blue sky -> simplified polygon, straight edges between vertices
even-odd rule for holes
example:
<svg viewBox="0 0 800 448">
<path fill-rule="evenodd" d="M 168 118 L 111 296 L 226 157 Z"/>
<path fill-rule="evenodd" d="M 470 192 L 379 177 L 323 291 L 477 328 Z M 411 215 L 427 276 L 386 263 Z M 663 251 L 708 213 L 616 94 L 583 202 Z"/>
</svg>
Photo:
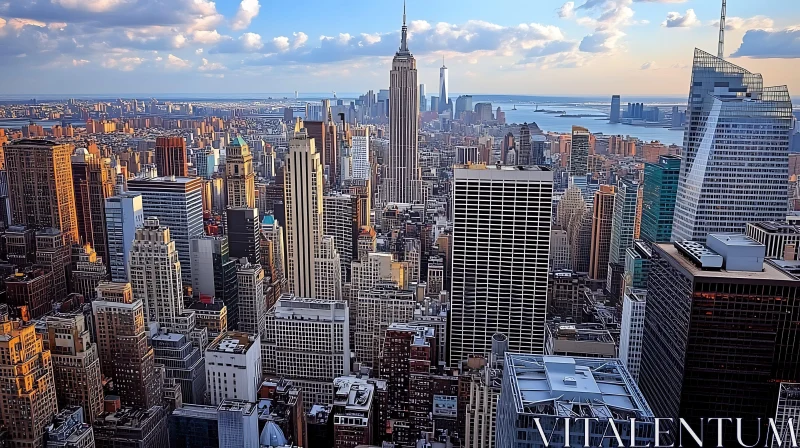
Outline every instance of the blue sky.
<svg viewBox="0 0 800 448">
<path fill-rule="evenodd" d="M 280 2 L 271 0 L 0 0 L 0 52 L 5 68 L 0 73 L 0 94 L 91 93 L 195 93 L 356 92 L 386 88 L 391 57 L 398 46 L 402 12 L 402 0 L 372 0 Z M 451 91 L 458 93 L 477 93 L 560 95 L 605 95 L 610 94 L 685 95 L 688 88 L 692 51 L 696 46 L 716 54 L 720 2 L 716 0 L 460 0 L 408 0 L 409 46 L 417 58 L 420 81 L 435 87 L 442 56 L 450 69 Z M 726 55 L 733 62 L 763 74 L 767 85 L 787 84 L 794 95 L 800 95 L 800 7 L 797 0 L 729 0 Z"/>
</svg>

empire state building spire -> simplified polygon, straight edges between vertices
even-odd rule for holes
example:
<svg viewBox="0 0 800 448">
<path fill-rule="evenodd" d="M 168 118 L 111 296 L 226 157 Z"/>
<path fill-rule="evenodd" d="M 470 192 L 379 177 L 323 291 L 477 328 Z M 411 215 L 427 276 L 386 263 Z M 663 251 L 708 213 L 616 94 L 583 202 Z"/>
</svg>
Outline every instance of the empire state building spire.
<svg viewBox="0 0 800 448">
<path fill-rule="evenodd" d="M 401 34 L 401 45 L 397 54 L 400 55 L 409 55 L 410 53 L 408 49 L 407 42 L 407 34 L 408 28 L 406 24 L 406 4 L 404 0 L 403 18 L 403 22 Z"/>
</svg>

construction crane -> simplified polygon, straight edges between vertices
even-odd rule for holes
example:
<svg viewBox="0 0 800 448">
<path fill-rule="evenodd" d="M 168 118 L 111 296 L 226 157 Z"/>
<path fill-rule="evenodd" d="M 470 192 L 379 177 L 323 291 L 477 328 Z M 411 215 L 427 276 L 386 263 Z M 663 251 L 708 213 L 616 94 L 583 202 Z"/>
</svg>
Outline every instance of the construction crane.
<svg viewBox="0 0 800 448">
<path fill-rule="evenodd" d="M 722 0 L 722 4 L 720 24 L 719 38 L 718 51 L 718 58 L 723 59 L 724 57 L 724 37 L 726 17 L 726 0 Z"/>
</svg>

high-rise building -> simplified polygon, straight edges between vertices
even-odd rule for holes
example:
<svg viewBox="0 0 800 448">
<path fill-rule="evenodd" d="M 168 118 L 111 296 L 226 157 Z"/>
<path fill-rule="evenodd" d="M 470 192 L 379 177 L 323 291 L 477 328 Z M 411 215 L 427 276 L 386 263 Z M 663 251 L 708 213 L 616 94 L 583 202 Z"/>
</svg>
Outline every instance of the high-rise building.
<svg viewBox="0 0 800 448">
<path fill-rule="evenodd" d="M 98 157 L 90 153 L 84 147 L 75 151 L 71 158 L 71 162 L 76 213 L 80 242 L 91 245 L 104 262 L 108 262 L 109 258 L 107 243 L 105 205 L 105 200 L 113 195 L 116 182 L 116 171 L 111 165 L 111 159 Z"/>
<path fill-rule="evenodd" d="M 606 288 L 611 294 L 613 299 L 620 299 L 622 295 L 626 250 L 633 245 L 635 232 L 636 214 L 639 194 L 639 185 L 626 179 L 619 179 L 614 198 L 610 245 Z"/>
<path fill-rule="evenodd" d="M 647 287 L 647 279 L 649 274 L 650 260 L 652 256 L 652 252 L 650 248 L 650 243 L 638 239 L 626 252 L 625 263 L 624 286 L 643 289 Z"/>
<path fill-rule="evenodd" d="M 162 448 L 169 445 L 166 409 L 162 406 L 156 405 L 151 407 L 140 408 L 132 407 L 125 407 L 109 412 L 105 412 L 94 422 L 93 427 L 96 448 L 117 448 L 123 446 L 129 446 L 139 448 Z"/>
<path fill-rule="evenodd" d="M 219 448 L 261 448 L 259 437 L 259 412 L 257 403 L 245 400 L 233 399 L 226 399 L 219 404 L 217 411 L 219 444 Z"/>
<path fill-rule="evenodd" d="M 226 212 L 226 233 L 228 241 L 230 256 L 234 258 L 245 258 L 252 264 L 261 264 L 260 229 L 260 222 L 258 210 L 254 208 L 229 208 Z"/>
<path fill-rule="evenodd" d="M 359 362 L 377 369 L 381 355 L 386 329 L 393 323 L 407 323 L 413 321 L 416 302 L 415 292 L 399 290 L 392 282 L 380 283 L 370 291 L 360 292 L 357 301 L 357 307 L 355 327 L 355 354 Z"/>
<path fill-rule="evenodd" d="M 39 229 L 52 228 L 59 229 L 68 238 L 68 243 L 79 242 L 79 236 L 72 173 L 70 160 L 73 149 L 72 144 L 60 144 L 47 140 L 32 140 L 24 139 L 6 144 L 4 149 L 10 201 L 13 223 Z"/>
<path fill-rule="evenodd" d="M 352 136 L 351 153 L 353 161 L 352 178 L 357 179 L 367 180 L 371 177 L 370 154 L 370 135 L 372 131 L 372 127 L 358 127 L 356 128 L 351 128 Z"/>
<path fill-rule="evenodd" d="M 775 424 L 779 431 L 780 440 L 785 443 L 791 440 L 791 435 L 800 432 L 800 384 L 781 382 L 780 386 L 778 402 L 775 415 Z M 773 440 L 770 448 L 780 448 L 781 444 L 777 441 Z"/>
<path fill-rule="evenodd" d="M 342 270 L 340 258 L 335 246 L 333 237 L 326 235 L 321 239 L 316 254 L 314 262 L 315 266 L 314 270 L 315 274 L 315 297 L 324 299 L 335 300 L 340 300 L 342 297 Z"/>
<path fill-rule="evenodd" d="M 193 345 L 187 336 L 179 333 L 164 333 L 155 335 L 151 339 L 156 363 L 164 366 L 164 373 L 165 379 L 172 380 L 179 384 L 183 403 L 205 403 L 206 383 L 203 354 L 199 348 Z"/>
<path fill-rule="evenodd" d="M 267 330 L 262 337 L 262 357 L 264 375 L 287 378 L 302 388 L 304 405 L 307 412 L 315 404 L 332 404 L 333 396 L 332 382 L 337 377 L 350 375 L 349 306 L 341 301 L 301 298 L 285 293 L 267 315 Z"/>
<path fill-rule="evenodd" d="M 460 119 L 463 112 L 473 112 L 472 95 L 460 95 L 456 100 L 455 106 L 454 117 L 456 120 Z"/>
<path fill-rule="evenodd" d="M 190 241 L 192 237 L 203 234 L 202 180 L 198 178 L 178 177 L 160 177 L 158 178 L 143 178 L 128 181 L 128 191 L 141 193 L 143 209 L 145 218 L 157 217 L 161 225 L 170 229 L 170 234 L 174 241 L 181 264 L 181 272 L 184 285 L 191 285 L 191 268 Z"/>
<path fill-rule="evenodd" d="M 614 186 L 608 185 L 601 185 L 600 190 L 595 193 L 593 208 L 591 240 L 591 247 L 589 277 L 595 280 L 603 280 L 607 277 L 611 238 L 615 196 L 615 190 Z"/>
<path fill-rule="evenodd" d="M 79 406 L 69 406 L 63 408 L 53 419 L 46 429 L 47 448 L 86 448 L 95 447 L 94 434 L 91 424 L 86 422 L 84 415 L 84 410 Z"/>
<path fill-rule="evenodd" d="M 4 354 L 0 359 L 0 380 L 7 386 L 0 389 L 0 419 L 3 423 L 11 447 L 34 448 L 43 446 L 46 427 L 57 413 L 57 401 L 51 353 L 44 349 L 41 335 L 36 334 L 35 325 L 17 320 L 8 320 L 7 310 L 0 318 L 0 351 Z"/>
<path fill-rule="evenodd" d="M 188 404 L 184 404 L 183 406 L 172 411 L 168 417 L 169 447 L 200 448 L 219 448 L 218 417 L 217 408 L 213 406 Z"/>
<path fill-rule="evenodd" d="M 314 141 L 301 129 L 290 142 L 284 169 L 285 177 L 284 187 L 285 195 L 287 255 L 287 278 L 289 290 L 301 297 L 316 297 L 315 272 L 315 253 L 318 249 L 323 230 L 323 196 L 322 169 Z"/>
<path fill-rule="evenodd" d="M 638 382 L 642 351 L 642 342 L 644 331 L 644 323 L 646 307 L 647 291 L 643 289 L 628 288 L 623 298 L 622 323 L 620 334 L 619 347 L 619 357 L 621 362 L 625 365 L 634 381 Z"/>
<path fill-rule="evenodd" d="M 135 237 L 136 229 L 144 225 L 144 215 L 141 194 L 132 192 L 124 192 L 117 195 L 107 198 L 105 202 L 106 230 L 108 241 L 108 260 L 105 260 L 111 275 L 112 282 L 128 282 L 128 257 Z"/>
<path fill-rule="evenodd" d="M 569 175 L 577 177 L 586 176 L 589 171 L 588 166 L 588 159 L 590 151 L 591 141 L 591 134 L 589 130 L 583 127 L 573 125 L 572 130 L 571 149 L 569 155 Z"/>
<path fill-rule="evenodd" d="M 574 444 L 601 446 L 605 437 L 611 438 L 608 419 L 614 419 L 615 435 L 619 427 L 620 440 L 631 441 L 631 445 L 645 446 L 654 442 L 655 430 L 655 416 L 642 396 L 636 384 L 620 361 L 615 359 L 594 359 L 507 353 L 505 359 L 501 393 L 498 404 L 496 447 L 510 447 L 535 446 L 530 441 L 541 441 L 541 434 L 545 434 L 549 442 L 569 440 Z M 603 421 L 596 425 L 574 421 L 570 434 L 565 434 L 564 418 L 575 419 L 575 411 L 579 411 L 580 418 L 599 419 Z M 572 406 L 576 403 L 582 403 L 576 408 Z M 542 441 L 541 446 L 547 445 L 547 441 Z"/>
<path fill-rule="evenodd" d="M 379 430 L 385 431 L 385 422 L 380 421 L 381 413 L 381 404 L 385 405 L 386 386 L 384 381 L 347 376 L 336 378 L 334 382 L 334 398 L 332 410 L 334 448 L 353 448 L 378 443 Z"/>
<path fill-rule="evenodd" d="M 336 185 L 336 180 L 338 173 L 338 146 L 339 142 L 338 131 L 330 116 L 330 111 L 329 107 L 320 121 L 304 121 L 303 125 L 309 138 L 314 139 L 315 143 L 315 148 L 320 157 L 320 162 L 323 175 L 323 179 L 327 179 L 327 185 Z"/>
<path fill-rule="evenodd" d="M 610 118 L 609 122 L 613 124 L 620 123 L 621 101 L 620 95 L 613 95 L 611 101 Z"/>
<path fill-rule="evenodd" d="M 709 234 L 706 245 L 691 241 L 654 245 L 649 277 L 639 384 L 655 414 L 664 418 L 683 418 L 688 421 L 733 415 L 751 422 L 774 413 L 781 381 L 798 381 L 797 367 L 800 353 L 796 327 L 785 318 L 800 313 L 800 280 L 789 271 L 796 272 L 797 262 L 765 262 L 765 247 L 742 234 Z M 742 426 L 741 440 L 755 440 L 760 430 L 757 424 Z M 736 445 L 736 431 L 723 433 L 722 446 Z"/>
<path fill-rule="evenodd" d="M 72 248 L 71 278 L 70 283 L 72 292 L 80 295 L 90 300 L 94 299 L 96 293 L 95 289 L 100 282 L 108 279 L 108 271 L 104 263 L 97 256 L 96 252 L 89 245 L 83 246 L 73 245 Z"/>
<path fill-rule="evenodd" d="M 92 302 L 92 306 L 98 350 L 104 376 L 113 378 L 115 392 L 120 398 L 123 404 L 143 408 L 149 408 L 161 401 L 161 387 L 156 378 L 154 351 L 148 344 L 147 339 L 144 306 L 141 299 L 134 298 L 132 289 L 129 283 L 104 282 L 97 287 L 97 299 Z"/>
<path fill-rule="evenodd" d="M 420 84 L 419 87 L 419 93 L 420 103 L 419 108 L 420 112 L 424 112 L 428 110 L 427 107 L 426 88 L 425 84 Z"/>
<path fill-rule="evenodd" d="M 38 230 L 35 235 L 36 249 L 36 264 L 43 267 L 53 273 L 53 292 L 55 300 L 60 300 L 65 298 L 68 292 L 68 273 L 70 265 L 71 249 L 68 239 L 68 235 L 64 234 L 60 230 L 52 228 Z"/>
<path fill-rule="evenodd" d="M 343 281 L 350 281 L 351 262 L 358 256 L 352 252 L 356 246 L 358 241 L 354 241 L 359 231 L 358 222 L 358 198 L 347 194 L 332 193 L 323 197 L 323 226 L 325 235 L 332 236 L 340 259 L 341 271 L 341 277 Z"/>
<path fill-rule="evenodd" d="M 191 240 L 192 282 L 193 294 L 202 298 L 206 297 L 212 297 L 223 302 L 227 309 L 228 317 L 228 328 L 232 330 L 237 328 L 239 317 L 239 300 L 236 259 L 229 257 L 228 236 L 204 236 L 195 237 Z"/>
<path fill-rule="evenodd" d="M 786 260 L 797 260 L 800 249 L 800 226 L 784 222 L 751 222 L 746 224 L 746 235 L 765 246 L 766 250 L 766 257 L 770 258 Z"/>
<path fill-rule="evenodd" d="M 238 288 L 238 329 L 243 332 L 254 335 L 258 338 L 266 329 L 266 322 L 267 304 L 264 293 L 265 291 L 264 281 L 265 281 L 264 271 L 260 265 L 253 265 L 248 262 L 239 265 L 237 270 Z"/>
<path fill-rule="evenodd" d="M 448 356 L 448 365 L 457 366 L 471 354 L 489 354 L 491 336 L 499 332 L 509 336 L 509 350 L 527 352 L 543 352 L 549 256 L 550 225 L 552 218 L 553 173 L 544 168 L 491 166 L 486 169 L 455 169 L 454 180 L 451 315 L 449 323 L 450 352 Z M 485 197 L 492 197 L 492 202 L 485 201 Z"/>
<path fill-rule="evenodd" d="M 687 116 L 688 126 L 684 136 L 684 148 L 677 192 L 672 241 L 694 240 L 702 242 L 708 233 L 743 232 L 746 222 L 785 219 L 787 208 L 787 191 L 789 137 L 792 126 L 792 102 L 786 86 L 764 88 L 762 77 L 696 48 L 694 58 Z"/>
<path fill-rule="evenodd" d="M 5 279 L 6 297 L 7 304 L 14 308 L 27 307 L 29 313 L 31 318 L 36 319 L 44 315 L 52 310 L 52 303 L 55 296 L 53 286 L 53 272 L 42 267 L 32 266 L 16 272 Z"/>
<path fill-rule="evenodd" d="M 211 344 L 205 351 L 205 364 L 207 391 L 211 405 L 218 405 L 228 399 L 255 401 L 262 377 L 261 340 L 256 336 L 234 331 L 228 333 Z"/>
<path fill-rule="evenodd" d="M 517 143 L 517 164 L 522 165 L 531 165 L 531 133 L 530 128 L 526 122 L 520 128 L 519 138 Z"/>
<path fill-rule="evenodd" d="M 81 309 L 76 311 L 55 313 L 45 318 L 46 331 L 45 349 L 50 351 L 59 408 L 70 406 L 79 406 L 83 408 L 86 421 L 91 424 L 103 409 L 103 390 L 97 344 L 91 341 L 89 323 L 86 319 Z"/>
<path fill-rule="evenodd" d="M 438 113 L 440 114 L 444 113 L 449 110 L 450 106 L 449 93 L 449 85 L 448 68 L 444 64 L 444 57 L 443 60 L 443 64 L 440 69 L 439 86 L 439 106 Z"/>
<path fill-rule="evenodd" d="M 182 137 L 159 137 L 156 139 L 155 154 L 155 162 L 158 176 L 164 177 L 175 176 L 186 177 L 189 175 L 188 170 L 188 162 L 186 146 L 186 140 Z"/>
<path fill-rule="evenodd" d="M 231 208 L 237 208 L 242 207 L 251 208 L 255 208 L 255 173 L 253 169 L 253 159 L 248 144 L 240 137 L 236 137 L 226 148 L 226 156 L 225 160 L 226 172 L 227 206 Z"/>
<path fill-rule="evenodd" d="M 653 243 L 669 242 L 672 233 L 679 174 L 681 165 L 681 157 L 672 155 L 663 155 L 658 158 L 658 163 L 646 163 L 644 169 L 644 179 L 642 205 L 642 213 L 640 235 L 640 239 Z"/>
<path fill-rule="evenodd" d="M 568 238 L 567 231 L 560 228 L 553 228 L 551 231 L 550 246 L 550 267 L 552 270 L 563 269 L 571 269 L 572 265 L 570 254 L 570 246 Z"/>
<path fill-rule="evenodd" d="M 407 35 L 408 31 L 404 13 L 400 47 L 394 56 L 390 76 L 389 117 L 389 134 L 390 142 L 387 154 L 385 175 L 383 179 L 384 185 L 385 202 L 411 203 L 422 200 L 422 186 L 418 147 L 419 100 L 416 61 L 408 48 Z M 442 104 L 447 102 L 446 98 L 440 98 L 437 111 L 442 110 Z"/>
</svg>

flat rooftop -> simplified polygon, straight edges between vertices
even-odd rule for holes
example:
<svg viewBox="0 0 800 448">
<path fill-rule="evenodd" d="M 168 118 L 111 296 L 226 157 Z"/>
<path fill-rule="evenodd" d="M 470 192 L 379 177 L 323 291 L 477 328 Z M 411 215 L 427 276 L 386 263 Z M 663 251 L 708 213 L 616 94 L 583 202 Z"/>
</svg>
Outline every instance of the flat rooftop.
<svg viewBox="0 0 800 448">
<path fill-rule="evenodd" d="M 671 243 L 665 243 L 654 246 L 673 259 L 693 277 L 719 279 L 729 279 L 773 281 L 790 281 L 795 282 L 799 279 L 780 269 L 774 264 L 766 262 L 763 265 L 763 271 L 758 272 L 717 270 L 705 270 L 697 266 L 688 258 L 679 252 L 679 250 Z"/>
<path fill-rule="evenodd" d="M 512 382 L 513 398 L 518 414 L 566 417 L 578 416 L 629 421 L 630 417 L 642 421 L 653 421 L 654 417 L 635 383 L 621 362 L 616 359 L 577 358 L 508 353 L 506 357 L 506 380 Z"/>
<path fill-rule="evenodd" d="M 760 222 L 752 222 L 747 225 L 759 229 L 767 233 L 792 234 L 796 234 L 800 235 L 800 226 L 794 224 L 790 224 L 782 221 L 762 221 Z"/>
<path fill-rule="evenodd" d="M 228 332 L 225 337 L 211 344 L 206 351 L 210 352 L 231 353 L 241 354 L 246 353 L 249 348 L 254 344 L 249 334 L 240 332 Z"/>
</svg>

